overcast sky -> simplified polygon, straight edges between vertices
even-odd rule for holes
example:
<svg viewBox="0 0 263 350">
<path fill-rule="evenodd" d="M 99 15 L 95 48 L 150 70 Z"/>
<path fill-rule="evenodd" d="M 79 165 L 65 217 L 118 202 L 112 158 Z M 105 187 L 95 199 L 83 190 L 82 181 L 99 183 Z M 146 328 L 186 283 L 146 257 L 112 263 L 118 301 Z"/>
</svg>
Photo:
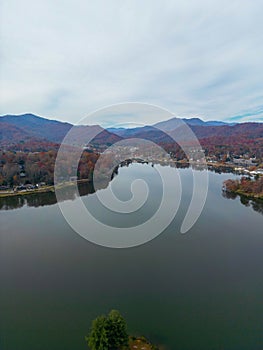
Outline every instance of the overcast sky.
<svg viewBox="0 0 263 350">
<path fill-rule="evenodd" d="M 158 105 L 171 111 L 174 115 L 184 117 L 198 116 L 206 120 L 263 120 L 263 0 L 257 0 L 185 0 L 159 1 L 71 0 L 1 0 L 1 36 L 0 95 L 1 101 L 0 114 L 18 114 L 29 112 L 42 116 L 75 123 L 92 111 L 110 104 L 125 102 L 142 102 Z M 129 115 L 115 119 L 112 113 L 107 123 L 131 122 Z M 148 113 L 142 122 L 149 123 L 157 121 L 157 115 Z"/>
</svg>

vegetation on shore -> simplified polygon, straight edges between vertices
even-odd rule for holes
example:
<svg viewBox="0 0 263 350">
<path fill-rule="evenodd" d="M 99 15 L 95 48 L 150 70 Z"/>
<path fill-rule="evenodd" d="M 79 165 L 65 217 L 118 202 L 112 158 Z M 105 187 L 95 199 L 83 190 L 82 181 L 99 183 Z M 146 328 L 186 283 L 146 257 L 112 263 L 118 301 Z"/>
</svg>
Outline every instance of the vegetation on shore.
<svg viewBox="0 0 263 350">
<path fill-rule="evenodd" d="M 9 115 L 1 117 L 0 144 L 0 190 L 6 191 L 24 185 L 35 185 L 43 183 L 48 186 L 54 184 L 54 168 L 58 150 L 63 139 L 72 127 L 71 124 L 43 118 L 30 114 L 17 116 Z M 183 148 L 169 135 L 170 131 L 177 130 L 179 121 L 175 118 L 164 122 L 169 133 L 152 127 L 129 129 L 122 129 L 120 135 L 116 134 L 117 130 L 111 132 L 98 126 L 80 126 L 74 129 L 74 136 L 67 148 L 67 153 L 61 161 L 58 177 L 65 181 L 69 181 L 73 176 L 79 179 L 92 179 L 95 164 L 99 158 L 100 154 L 110 146 L 122 140 L 129 139 L 132 134 L 133 139 L 139 138 L 137 143 L 133 141 L 130 145 L 133 150 L 140 144 L 140 140 L 148 140 L 159 146 L 170 156 L 173 161 L 184 165 L 189 162 L 185 149 L 191 150 L 194 145 L 178 133 L 178 138 Z M 263 167 L 263 123 L 243 123 L 235 125 L 218 124 L 212 125 L 206 125 L 203 121 L 196 119 L 188 119 L 189 126 L 198 138 L 203 149 L 208 165 L 214 168 L 228 167 L 233 168 L 237 165 L 244 165 L 253 169 Z M 76 147 L 80 147 L 83 151 L 78 165 L 74 165 Z M 103 156 L 102 169 L 107 169 L 112 164 L 112 158 Z M 98 134 L 86 146 L 86 139 L 90 129 L 94 133 L 94 127 Z M 151 144 L 143 144 L 143 153 L 154 156 Z M 198 160 L 198 153 L 191 152 L 192 161 Z M 153 158 L 164 163 L 168 160 L 158 156 Z M 137 157 L 141 158 L 141 149 L 138 149 Z M 122 151 L 126 152 L 126 147 L 122 147 Z M 129 158 L 131 152 L 128 150 Z"/>
<path fill-rule="evenodd" d="M 103 315 L 97 317 L 92 323 L 91 329 L 89 335 L 85 338 L 91 350 L 130 350 L 134 349 L 141 350 L 158 350 L 158 348 L 149 342 L 143 337 L 137 337 L 129 336 L 127 330 L 127 325 L 125 320 L 121 314 L 116 310 L 111 310 L 107 316 Z"/>
<path fill-rule="evenodd" d="M 242 177 L 241 179 L 233 180 L 229 179 L 225 181 L 223 187 L 224 191 L 237 194 L 251 198 L 262 199 L 263 199 L 263 176 L 258 176 L 253 179 L 249 177 Z"/>
<path fill-rule="evenodd" d="M 57 150 L 50 150 L 46 152 L 12 152 L 10 151 L 0 152 L 0 186 L 5 186 L 11 188 L 22 185 L 30 184 L 34 185 L 42 183 L 46 185 L 54 185 L 54 170 L 57 154 Z M 90 179 L 94 170 L 94 166 L 100 154 L 93 152 L 83 151 L 82 155 L 80 159 L 78 169 L 73 169 L 72 167 L 74 156 L 74 152 L 69 152 L 66 159 L 64 160 L 62 165 L 68 180 L 73 176 L 78 176 L 78 179 Z"/>
<path fill-rule="evenodd" d="M 44 185 L 44 186 L 26 189 L 18 191 L 9 189 L 9 190 L 4 191 L 0 191 L 0 198 L 10 197 L 14 197 L 25 196 L 34 194 L 51 193 L 55 193 L 55 186 L 53 185 Z M 56 189 L 59 190 L 69 188 L 71 188 L 75 186 L 75 182 L 69 182 L 69 181 L 60 184 L 56 186 Z M 92 182 L 88 179 L 77 180 L 78 185 L 79 184 L 89 183 Z"/>
</svg>

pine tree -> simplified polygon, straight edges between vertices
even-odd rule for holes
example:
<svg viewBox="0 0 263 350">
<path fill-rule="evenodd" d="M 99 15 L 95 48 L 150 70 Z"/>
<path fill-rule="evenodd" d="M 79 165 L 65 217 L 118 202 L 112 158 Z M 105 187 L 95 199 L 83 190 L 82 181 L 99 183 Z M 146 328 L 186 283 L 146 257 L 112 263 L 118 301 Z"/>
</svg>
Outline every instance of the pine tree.
<svg viewBox="0 0 263 350">
<path fill-rule="evenodd" d="M 112 310 L 109 314 L 107 319 L 108 325 L 108 331 L 109 345 L 112 350 L 118 349 L 122 346 L 127 346 L 128 342 L 128 337 L 126 321 L 125 320 L 120 313 L 116 310 Z"/>
<path fill-rule="evenodd" d="M 92 322 L 92 326 L 90 334 L 86 339 L 91 350 L 107 350 L 109 349 L 109 345 L 107 333 L 107 318 L 104 316 L 99 316 Z"/>
<path fill-rule="evenodd" d="M 128 337 L 126 321 L 117 310 L 112 310 L 107 317 L 103 315 L 96 318 L 92 323 L 91 331 L 89 335 L 86 339 L 91 350 L 118 350 L 128 345 Z"/>
</svg>

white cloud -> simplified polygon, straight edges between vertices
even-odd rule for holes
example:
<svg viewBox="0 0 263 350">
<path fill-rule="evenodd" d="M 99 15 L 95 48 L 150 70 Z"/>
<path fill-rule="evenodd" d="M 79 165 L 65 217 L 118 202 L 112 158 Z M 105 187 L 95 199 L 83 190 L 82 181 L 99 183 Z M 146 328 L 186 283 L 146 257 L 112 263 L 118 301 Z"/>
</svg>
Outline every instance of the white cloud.
<svg viewBox="0 0 263 350">
<path fill-rule="evenodd" d="M 2 0 L 1 17 L 1 66 L 0 70 L 1 98 L 0 114 L 31 112 L 44 116 L 75 122 L 92 111 L 105 105 L 128 101 L 148 102 L 162 106 L 181 116 L 199 115 L 205 119 L 224 119 L 251 112 L 250 120 L 254 119 L 253 112 L 262 105 L 263 91 L 262 79 L 263 75 L 263 25 L 261 17 L 263 6 L 262 0 L 217 1 L 213 0 L 163 1 L 91 1 L 79 0 L 75 1 L 27 0 L 22 2 L 17 0 Z M 143 122 L 155 121 L 155 116 L 147 116 Z"/>
</svg>

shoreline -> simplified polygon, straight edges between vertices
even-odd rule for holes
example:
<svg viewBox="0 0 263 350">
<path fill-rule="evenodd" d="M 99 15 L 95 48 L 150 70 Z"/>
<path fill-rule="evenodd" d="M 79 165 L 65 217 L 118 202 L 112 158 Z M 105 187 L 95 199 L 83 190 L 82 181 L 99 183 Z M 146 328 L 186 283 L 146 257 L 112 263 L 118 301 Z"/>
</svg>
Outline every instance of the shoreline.
<svg viewBox="0 0 263 350">
<path fill-rule="evenodd" d="M 38 189 L 27 190 L 19 191 L 15 192 L 15 191 L 6 192 L 2 192 L 2 194 L 0 190 L 0 198 L 4 198 L 13 197 L 23 196 L 35 194 L 51 193 L 55 193 L 55 186 L 53 185 L 49 185 L 51 186 L 44 186 Z M 66 182 L 58 186 L 59 189 L 70 187 L 74 185 L 74 182 Z M 77 184 L 82 183 L 89 183 L 92 181 L 89 179 L 80 179 L 82 180 L 77 180 Z"/>
<path fill-rule="evenodd" d="M 32 194 L 55 193 L 55 185 L 50 185 L 48 186 L 44 186 L 40 188 L 36 189 L 17 191 L 18 192 L 12 191 L 0 191 L 0 198 L 5 198 L 9 197 L 22 196 Z M 233 174 L 235 173 L 241 175 L 247 174 L 247 169 L 245 168 L 241 170 L 236 170 L 236 166 L 232 164 L 220 163 L 219 162 L 215 163 L 207 161 L 205 164 L 208 170 L 219 169 L 226 169 L 230 170 Z M 177 161 L 173 160 L 169 162 L 158 160 L 159 163 L 164 163 L 168 165 L 170 162 L 182 165 L 193 166 L 203 166 L 204 164 L 196 162 L 191 162 L 183 160 L 181 161 Z M 67 181 L 58 186 L 61 188 L 69 187 L 73 186 L 74 182 Z M 245 196 L 253 198 L 262 200 L 262 197 L 255 197 L 242 192 L 243 193 L 235 193 Z M 92 180 L 88 179 L 81 179 L 77 181 L 78 185 L 80 183 L 92 182 Z M 153 161 L 152 162 L 153 164 L 157 164 Z M 148 162 L 151 163 L 151 161 Z"/>
<path fill-rule="evenodd" d="M 142 350 L 140 349 L 149 350 L 157 350 L 162 349 L 160 347 L 153 344 L 147 339 L 143 336 L 135 337 L 137 336 L 129 336 L 129 345 L 128 349 L 135 349 Z"/>
<path fill-rule="evenodd" d="M 263 201 L 263 195 L 259 195 L 251 193 L 247 193 L 239 190 L 235 191 L 228 192 L 230 191 L 227 192 L 230 193 L 235 194 L 241 197 L 245 197 L 250 200 L 254 200 Z"/>
</svg>

